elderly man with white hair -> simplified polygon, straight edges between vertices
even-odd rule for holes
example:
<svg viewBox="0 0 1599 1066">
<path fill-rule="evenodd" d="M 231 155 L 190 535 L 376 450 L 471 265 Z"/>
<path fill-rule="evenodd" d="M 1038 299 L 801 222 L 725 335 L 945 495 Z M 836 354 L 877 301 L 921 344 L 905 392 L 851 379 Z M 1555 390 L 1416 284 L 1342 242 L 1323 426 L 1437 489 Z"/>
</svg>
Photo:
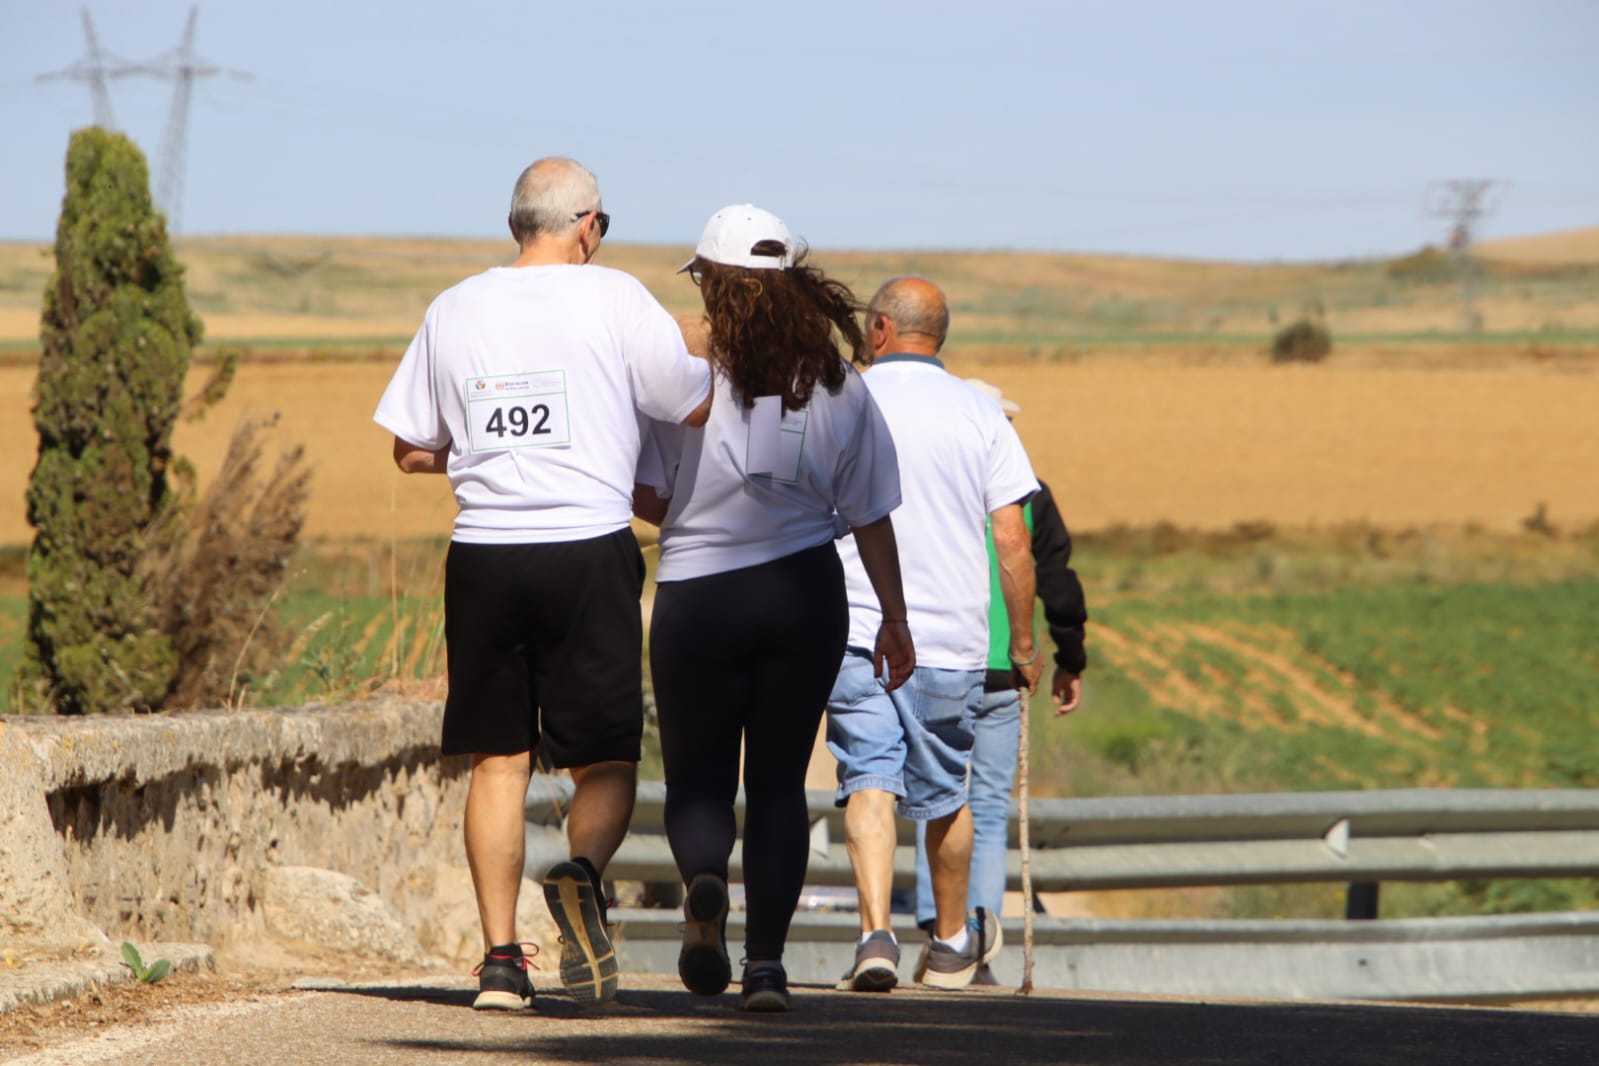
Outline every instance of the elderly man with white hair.
<svg viewBox="0 0 1599 1066">
<path fill-rule="evenodd" d="M 703 426 L 713 399 L 710 366 L 687 351 L 678 324 L 633 276 L 589 263 L 610 226 L 594 175 L 570 158 L 544 158 L 527 167 L 515 184 L 508 223 L 519 250 L 515 261 L 466 279 L 435 299 L 381 399 L 374 420 L 394 434 L 393 458 L 403 472 L 447 475 L 459 508 L 446 561 L 444 591 L 449 690 L 444 712 L 442 751 L 473 757 L 463 829 L 486 946 L 474 1008 L 515 1010 L 531 1006 L 534 994 L 514 922 L 524 862 L 523 808 L 535 746 L 541 744 L 555 767 L 570 769 L 576 787 L 567 817 L 570 857 L 544 876 L 545 896 L 562 936 L 561 980 L 579 1003 L 605 1002 L 617 992 L 618 967 L 607 924 L 601 875 L 625 835 L 632 814 L 643 723 L 641 594 L 645 568 L 630 525 L 641 416 L 689 426 Z"/>
<path fill-rule="evenodd" d="M 899 944 L 889 924 L 896 812 L 925 826 L 936 915 L 917 979 L 936 988 L 964 988 L 1000 948 L 997 914 L 967 911 L 973 831 L 965 781 L 973 742 L 972 719 L 980 707 L 988 648 L 989 584 L 985 528 L 992 527 L 1009 630 L 1006 655 L 1016 688 L 1030 692 L 1042 672 L 1033 635 L 1034 577 L 1022 504 L 1039 489 L 1027 456 L 998 404 L 947 372 L 938 356 L 948 330 L 948 306 L 942 291 L 926 278 L 904 277 L 888 280 L 872 298 L 865 316 L 873 363 L 862 376 L 893 435 L 903 502 L 895 517 L 904 593 L 918 660 L 909 680 L 891 691 L 868 651 L 882 617 L 853 537 L 841 542 L 851 619 L 847 647 L 828 705 L 828 746 L 839 762 L 837 803 L 845 808 L 846 840 L 860 900 L 861 933 L 854 962 L 840 986 L 855 991 L 886 991 L 898 984 Z"/>
</svg>

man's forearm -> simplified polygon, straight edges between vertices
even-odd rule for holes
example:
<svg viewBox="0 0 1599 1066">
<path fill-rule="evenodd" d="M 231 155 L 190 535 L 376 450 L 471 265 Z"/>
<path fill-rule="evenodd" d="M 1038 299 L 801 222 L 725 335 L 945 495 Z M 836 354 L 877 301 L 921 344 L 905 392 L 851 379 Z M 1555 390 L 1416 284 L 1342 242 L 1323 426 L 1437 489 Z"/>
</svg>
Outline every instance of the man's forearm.
<svg viewBox="0 0 1599 1066">
<path fill-rule="evenodd" d="M 1029 662 L 1038 655 L 1034 638 L 1034 598 L 1036 594 L 1036 584 L 1030 539 L 1020 504 L 1015 504 L 996 510 L 991 519 L 1000 586 L 1010 630 L 1010 654 L 1017 662 Z"/>
<path fill-rule="evenodd" d="M 393 458 L 398 468 L 404 473 L 447 474 L 447 462 L 452 446 L 448 444 L 436 450 L 424 449 L 395 436 L 393 450 Z"/>
</svg>

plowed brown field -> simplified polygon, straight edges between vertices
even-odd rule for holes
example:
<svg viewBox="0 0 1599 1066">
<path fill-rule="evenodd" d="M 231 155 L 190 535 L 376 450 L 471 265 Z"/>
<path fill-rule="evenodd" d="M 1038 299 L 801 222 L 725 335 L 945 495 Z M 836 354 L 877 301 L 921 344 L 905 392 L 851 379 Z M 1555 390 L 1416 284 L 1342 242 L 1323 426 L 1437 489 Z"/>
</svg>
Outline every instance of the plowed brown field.
<svg viewBox="0 0 1599 1066">
<path fill-rule="evenodd" d="M 1326 525 L 1357 520 L 1388 526 L 1477 522 L 1494 529 L 1512 530 L 1542 502 L 1563 527 L 1599 521 L 1599 372 L 1566 372 L 1525 365 L 1482 370 L 1153 365 L 1147 362 L 963 367 L 956 359 L 950 369 L 992 380 L 1023 405 L 1016 423 L 1040 474 L 1051 483 L 1073 528 L 1166 520 L 1188 527 L 1219 528 L 1247 520 Z M 369 420 L 392 367 L 373 363 L 298 364 L 243 366 L 228 399 L 202 422 L 180 426 L 176 446 L 210 477 L 239 413 L 281 411 L 284 438 L 306 442 L 316 477 L 308 533 L 315 537 L 404 537 L 448 533 L 455 509 L 444 479 L 400 476 L 391 464 L 389 437 Z M 0 448 L 13 457 L 0 472 L 0 544 L 29 540 L 23 496 L 38 444 L 29 414 L 33 367 L 0 368 Z"/>
</svg>

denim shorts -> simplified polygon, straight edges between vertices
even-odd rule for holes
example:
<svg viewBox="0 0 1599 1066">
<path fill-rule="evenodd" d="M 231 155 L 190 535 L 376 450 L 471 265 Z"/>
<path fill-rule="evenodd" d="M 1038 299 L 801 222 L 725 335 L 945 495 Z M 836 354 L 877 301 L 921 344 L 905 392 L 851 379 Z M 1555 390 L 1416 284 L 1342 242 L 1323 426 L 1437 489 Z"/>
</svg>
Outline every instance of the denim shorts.
<svg viewBox="0 0 1599 1066">
<path fill-rule="evenodd" d="M 898 813 L 913 820 L 931 820 L 955 813 L 966 801 L 967 766 L 974 739 L 973 717 L 981 703 L 984 671 L 938 669 L 918 666 L 905 684 L 890 694 L 873 671 L 871 658 L 853 649 L 846 652 L 827 706 L 827 743 L 838 763 L 837 805 L 844 806 L 850 794 L 863 789 L 881 789 L 899 797 Z"/>
</svg>

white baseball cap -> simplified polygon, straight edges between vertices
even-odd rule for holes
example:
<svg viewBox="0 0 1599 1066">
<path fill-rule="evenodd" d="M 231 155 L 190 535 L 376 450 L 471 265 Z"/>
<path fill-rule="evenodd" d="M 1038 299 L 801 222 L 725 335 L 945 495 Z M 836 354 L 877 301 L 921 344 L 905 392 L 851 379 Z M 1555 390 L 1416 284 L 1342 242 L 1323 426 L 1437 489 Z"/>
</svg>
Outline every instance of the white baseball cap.
<svg viewBox="0 0 1599 1066">
<path fill-rule="evenodd" d="M 781 269 L 793 265 L 796 250 L 790 232 L 781 219 L 769 212 L 749 204 L 724 206 L 710 218 L 695 249 L 695 257 L 683 265 L 677 273 L 685 272 L 698 258 L 724 265 L 754 269 Z M 754 254 L 755 245 L 765 241 L 774 241 L 783 245 L 784 251 L 780 256 Z"/>
<path fill-rule="evenodd" d="M 965 379 L 967 384 L 995 400 L 1008 418 L 1020 414 L 1021 408 L 1017 403 L 1009 399 L 1005 398 L 1000 388 L 981 379 L 975 378 Z"/>
</svg>

